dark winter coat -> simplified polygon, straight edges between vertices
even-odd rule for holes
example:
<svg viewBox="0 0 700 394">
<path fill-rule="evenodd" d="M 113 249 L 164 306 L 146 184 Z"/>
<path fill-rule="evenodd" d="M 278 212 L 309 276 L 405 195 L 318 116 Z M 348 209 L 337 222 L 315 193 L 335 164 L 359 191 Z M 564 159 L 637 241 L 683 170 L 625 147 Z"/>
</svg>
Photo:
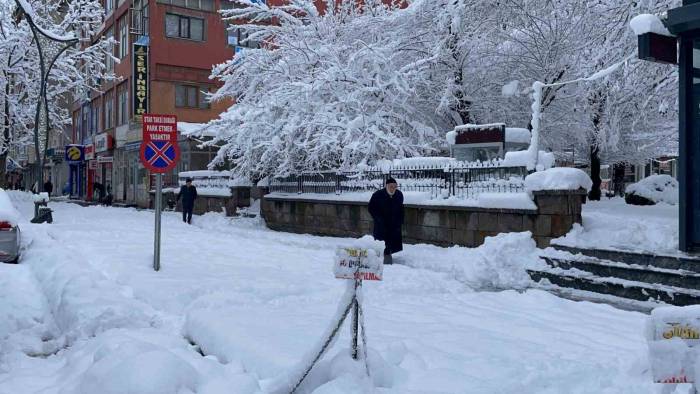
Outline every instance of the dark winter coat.
<svg viewBox="0 0 700 394">
<path fill-rule="evenodd" d="M 44 191 L 51 195 L 53 191 L 53 184 L 49 181 L 48 181 L 44 183 Z"/>
<path fill-rule="evenodd" d="M 182 200 L 183 208 L 190 209 L 194 206 L 194 202 L 197 197 L 197 192 L 195 186 L 191 186 L 183 185 L 181 188 L 177 198 L 178 202 L 181 198 Z"/>
<path fill-rule="evenodd" d="M 373 235 L 376 240 L 385 241 L 387 247 L 390 253 L 395 253 L 402 250 L 402 226 L 404 219 L 404 214 L 403 197 L 402 193 L 398 190 L 391 197 L 385 188 L 374 193 L 371 198 L 369 204 L 369 211 L 374 221 L 374 228 Z"/>
</svg>

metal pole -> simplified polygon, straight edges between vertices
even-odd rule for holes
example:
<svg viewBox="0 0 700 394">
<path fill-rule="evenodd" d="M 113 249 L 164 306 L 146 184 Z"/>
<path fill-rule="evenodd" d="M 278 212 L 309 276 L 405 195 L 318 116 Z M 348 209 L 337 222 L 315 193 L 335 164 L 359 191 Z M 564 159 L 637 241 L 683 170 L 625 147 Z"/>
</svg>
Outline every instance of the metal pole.
<svg viewBox="0 0 700 394">
<path fill-rule="evenodd" d="M 358 287 L 361 285 L 359 279 L 355 279 L 355 289 L 353 301 L 352 314 L 352 358 L 357 361 L 358 357 L 358 340 L 359 318 L 359 306 L 357 298 Z"/>
<path fill-rule="evenodd" d="M 161 233 L 161 214 L 162 208 L 161 204 L 162 196 L 162 174 L 158 173 L 156 176 L 156 188 L 154 208 L 155 208 L 155 225 L 154 248 L 154 270 L 159 272 L 160 268 L 160 255 Z"/>
</svg>

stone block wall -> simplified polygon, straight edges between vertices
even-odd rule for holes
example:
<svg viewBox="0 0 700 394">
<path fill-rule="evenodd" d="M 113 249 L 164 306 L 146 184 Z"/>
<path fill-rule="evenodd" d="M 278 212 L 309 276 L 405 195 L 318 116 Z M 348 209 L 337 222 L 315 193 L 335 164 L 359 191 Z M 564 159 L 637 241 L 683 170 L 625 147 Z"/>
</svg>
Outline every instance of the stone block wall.
<svg viewBox="0 0 700 394">
<path fill-rule="evenodd" d="M 229 197 L 199 195 L 195 201 L 194 210 L 194 214 L 200 215 L 209 212 L 221 212 L 225 209 L 227 216 L 233 216 L 238 208 L 250 206 L 251 187 L 231 187 L 231 196 Z M 177 201 L 177 194 L 173 192 L 162 193 L 162 207 L 168 208 L 168 201 Z M 150 194 L 150 208 L 154 207 L 155 192 Z M 176 211 L 181 212 L 182 208 L 180 202 L 176 206 Z"/>
<path fill-rule="evenodd" d="M 545 191 L 533 193 L 537 210 L 475 208 L 469 207 L 405 205 L 404 241 L 408 243 L 428 243 L 443 246 L 458 245 L 472 247 L 482 245 L 486 237 L 505 232 L 517 232 L 530 231 L 539 247 L 549 246 L 550 241 L 568 233 L 574 223 L 581 223 L 581 209 L 585 196 L 585 191 Z M 328 236 L 357 237 L 372 233 L 373 222 L 365 202 L 332 201 L 328 200 L 313 200 L 292 196 L 268 196 L 263 197 L 261 212 L 269 228 L 280 231 Z"/>
</svg>

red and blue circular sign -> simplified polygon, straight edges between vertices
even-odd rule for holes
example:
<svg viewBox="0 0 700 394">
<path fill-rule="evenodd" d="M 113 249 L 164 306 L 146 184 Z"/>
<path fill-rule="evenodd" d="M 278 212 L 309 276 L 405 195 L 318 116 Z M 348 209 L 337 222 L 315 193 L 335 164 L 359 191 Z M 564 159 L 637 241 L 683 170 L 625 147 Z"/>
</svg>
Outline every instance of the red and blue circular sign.
<svg viewBox="0 0 700 394">
<path fill-rule="evenodd" d="M 177 119 L 175 115 L 143 114 L 143 139 L 140 150 L 140 159 L 144 166 L 154 173 L 165 173 L 175 168 L 179 159 L 180 151 L 177 139 Z"/>
</svg>

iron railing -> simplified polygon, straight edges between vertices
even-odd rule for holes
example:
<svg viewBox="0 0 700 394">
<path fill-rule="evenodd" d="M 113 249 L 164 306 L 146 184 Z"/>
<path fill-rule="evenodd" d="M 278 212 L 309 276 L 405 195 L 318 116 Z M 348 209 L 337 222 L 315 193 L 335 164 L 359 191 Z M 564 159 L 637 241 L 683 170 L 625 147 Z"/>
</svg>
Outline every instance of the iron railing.
<svg viewBox="0 0 700 394">
<path fill-rule="evenodd" d="M 526 167 L 494 167 L 472 168 L 394 168 L 389 170 L 337 171 L 309 173 L 273 178 L 270 182 L 270 192 L 291 193 L 338 194 L 353 192 L 364 192 L 377 190 L 383 187 L 386 179 L 391 177 L 397 180 L 398 185 L 401 190 L 429 193 L 431 198 L 445 198 L 454 197 L 462 199 L 474 199 L 478 194 L 488 192 L 503 193 L 524 192 L 524 179 L 527 174 Z"/>
</svg>

